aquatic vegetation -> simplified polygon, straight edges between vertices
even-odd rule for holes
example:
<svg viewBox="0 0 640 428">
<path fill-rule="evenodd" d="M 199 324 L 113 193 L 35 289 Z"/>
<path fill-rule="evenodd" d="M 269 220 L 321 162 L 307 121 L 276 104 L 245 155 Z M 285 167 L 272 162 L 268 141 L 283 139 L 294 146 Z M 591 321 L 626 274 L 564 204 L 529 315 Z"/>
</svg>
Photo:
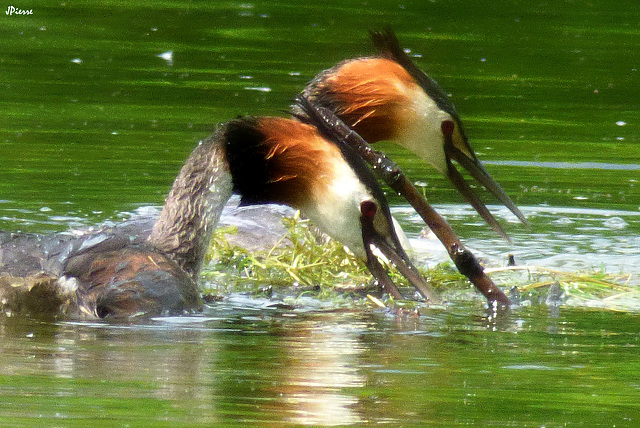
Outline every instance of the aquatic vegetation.
<svg viewBox="0 0 640 428">
<path fill-rule="evenodd" d="M 485 269 L 498 285 L 507 288 L 511 287 L 510 296 L 515 302 L 521 305 L 544 304 L 551 306 L 565 305 L 576 306 L 598 307 L 611 310 L 636 310 L 640 305 L 640 276 L 630 274 L 616 274 L 608 273 L 603 270 L 596 271 L 568 272 L 536 266 L 512 266 L 503 268 Z"/>
<path fill-rule="evenodd" d="M 335 299 L 346 294 L 363 299 L 374 306 L 397 306 L 414 308 L 416 303 L 391 299 L 379 300 L 380 293 L 365 265 L 339 243 L 325 236 L 298 215 L 283 219 L 287 232 L 273 248 L 252 253 L 227 241 L 226 236 L 236 234 L 238 230 L 232 226 L 217 229 L 207 259 L 209 263 L 204 272 L 205 294 L 220 295 L 239 291 L 260 294 L 270 293 L 275 290 L 280 293 L 300 296 L 311 294 L 318 298 Z M 602 271 L 568 272 L 535 266 L 511 266 L 496 268 L 488 268 L 484 271 L 520 306 L 544 304 L 550 306 L 563 305 L 597 307 L 612 309 L 627 309 L 640 306 L 640 278 L 636 275 L 613 274 Z M 466 278 L 457 271 L 450 261 L 420 271 L 447 300 L 481 298 Z M 410 293 L 407 281 L 390 266 L 389 272 L 393 280 Z"/>
<path fill-rule="evenodd" d="M 265 251 L 250 253 L 242 248 L 230 245 L 224 235 L 238 233 L 231 227 L 223 228 L 216 231 L 208 258 L 211 262 L 210 269 L 204 270 L 205 282 L 211 284 L 214 292 L 235 290 L 258 291 L 267 287 L 295 287 L 301 292 L 312 291 L 321 296 L 333 293 L 356 293 L 364 296 L 368 293 L 375 294 L 379 292 L 363 261 L 359 260 L 341 244 L 322 234 L 306 220 L 301 219 L 297 213 L 295 217 L 283 219 L 287 232 L 276 245 Z M 449 287 L 468 287 L 465 278 L 447 264 L 431 269 L 422 271 L 424 277 L 431 281 L 436 288 Z M 390 267 L 389 273 L 393 281 L 402 287 L 411 288 L 403 276 Z"/>
</svg>

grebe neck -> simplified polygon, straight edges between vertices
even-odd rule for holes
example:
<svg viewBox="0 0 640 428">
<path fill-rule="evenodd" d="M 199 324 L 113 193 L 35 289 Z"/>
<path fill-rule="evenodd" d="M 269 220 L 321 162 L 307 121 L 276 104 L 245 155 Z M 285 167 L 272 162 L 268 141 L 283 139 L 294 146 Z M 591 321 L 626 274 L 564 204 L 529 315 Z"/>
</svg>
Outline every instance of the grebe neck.
<svg viewBox="0 0 640 428">
<path fill-rule="evenodd" d="M 176 178 L 159 217 L 153 228 L 148 240 L 150 244 L 170 257 L 196 281 L 213 234 L 219 220 L 222 209 L 232 194 L 232 180 L 219 131 L 204 141 L 195 149 L 187 160 Z"/>
</svg>

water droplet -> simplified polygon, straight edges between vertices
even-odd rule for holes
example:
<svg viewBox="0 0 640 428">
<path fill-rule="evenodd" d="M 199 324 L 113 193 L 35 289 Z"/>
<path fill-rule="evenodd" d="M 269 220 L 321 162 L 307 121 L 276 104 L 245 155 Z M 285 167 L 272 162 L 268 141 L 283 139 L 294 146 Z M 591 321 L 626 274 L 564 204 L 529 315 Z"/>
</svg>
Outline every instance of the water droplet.
<svg viewBox="0 0 640 428">
<path fill-rule="evenodd" d="M 161 58 L 166 61 L 167 61 L 168 65 L 173 65 L 173 51 L 168 51 L 157 55 L 157 57 Z"/>
<path fill-rule="evenodd" d="M 611 229 L 623 229 L 627 227 L 628 223 L 623 219 L 619 217 L 611 217 L 603 223 L 604 226 Z"/>
</svg>

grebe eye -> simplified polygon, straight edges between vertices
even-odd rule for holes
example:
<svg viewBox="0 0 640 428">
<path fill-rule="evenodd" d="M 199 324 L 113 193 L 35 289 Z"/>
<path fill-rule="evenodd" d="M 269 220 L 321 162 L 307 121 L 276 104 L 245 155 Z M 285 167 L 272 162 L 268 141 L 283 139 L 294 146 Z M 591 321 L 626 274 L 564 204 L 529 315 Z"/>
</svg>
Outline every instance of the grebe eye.
<svg viewBox="0 0 640 428">
<path fill-rule="evenodd" d="M 446 136 L 450 136 L 454 133 L 455 126 L 454 122 L 450 120 L 444 120 L 441 124 L 441 129 L 444 135 Z"/>
<path fill-rule="evenodd" d="M 375 202 L 368 200 L 361 202 L 360 208 L 361 210 L 361 215 L 366 218 L 373 218 L 375 215 L 377 211 L 377 206 Z"/>
</svg>

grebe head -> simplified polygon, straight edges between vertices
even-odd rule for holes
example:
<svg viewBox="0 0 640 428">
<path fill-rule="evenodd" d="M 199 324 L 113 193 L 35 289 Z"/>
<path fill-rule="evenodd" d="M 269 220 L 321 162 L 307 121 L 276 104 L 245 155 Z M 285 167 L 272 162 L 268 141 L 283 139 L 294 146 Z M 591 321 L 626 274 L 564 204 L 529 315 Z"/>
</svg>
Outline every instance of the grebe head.
<svg viewBox="0 0 640 428">
<path fill-rule="evenodd" d="M 372 244 L 387 256 L 410 281 L 417 288 L 425 289 L 411 273 L 417 272 L 410 262 L 398 239 L 384 194 L 369 170 L 357 155 L 344 153 L 339 146 L 329 141 L 313 126 L 293 119 L 277 118 L 244 118 L 229 122 L 224 129 L 222 137 L 235 191 L 241 195 L 241 204 L 253 204 L 270 202 L 285 204 L 298 209 L 317 226 L 330 236 L 344 244 L 357 256 L 366 260 L 373 275 L 386 287 L 389 280 L 373 266 L 377 262 L 371 248 Z"/>
<path fill-rule="evenodd" d="M 360 58 L 343 62 L 317 76 L 304 91 L 303 95 L 315 103 L 331 108 L 343 121 L 371 143 L 383 140 L 393 141 L 412 151 L 447 176 L 467 200 L 492 227 L 504 235 L 503 231 L 482 202 L 463 179 L 452 160 L 468 170 L 473 177 L 490 191 L 522 221 L 526 223 L 525 217 L 483 166 L 470 145 L 459 117 L 449 98 L 436 82 L 418 68 L 401 48 L 394 34 L 389 32 L 371 34 L 380 53 L 378 57 Z M 294 107 L 295 114 L 300 115 L 299 111 Z"/>
</svg>

